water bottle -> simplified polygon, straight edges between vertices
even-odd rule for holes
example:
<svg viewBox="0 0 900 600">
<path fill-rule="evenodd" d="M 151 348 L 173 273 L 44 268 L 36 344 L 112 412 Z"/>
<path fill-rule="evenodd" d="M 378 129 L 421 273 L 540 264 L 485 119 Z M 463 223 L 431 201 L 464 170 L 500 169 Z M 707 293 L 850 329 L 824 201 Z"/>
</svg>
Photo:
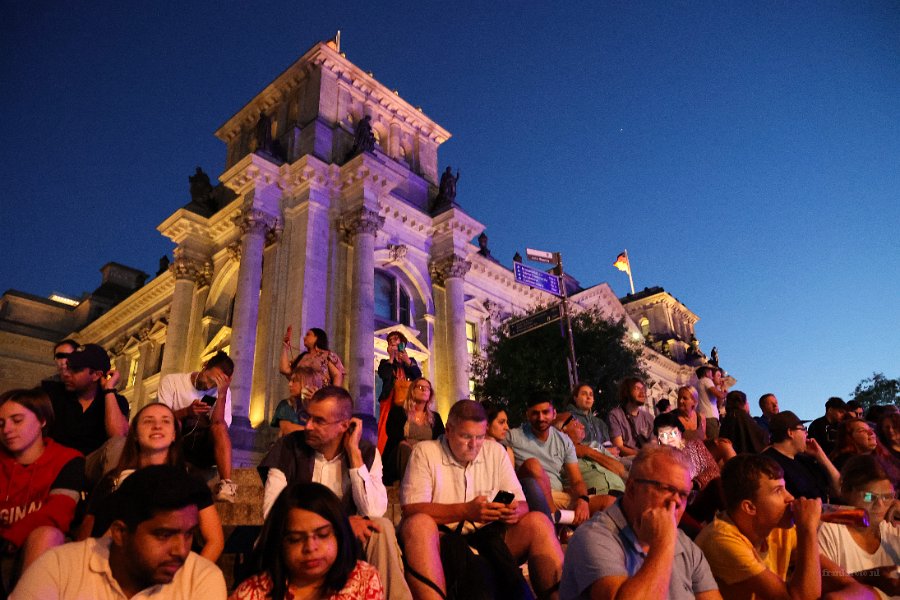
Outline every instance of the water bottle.
<svg viewBox="0 0 900 600">
<path fill-rule="evenodd" d="M 821 521 L 824 522 L 840 524 L 856 527 L 868 527 L 870 524 L 869 515 L 867 510 L 853 506 L 839 505 L 823 503 L 822 508 Z"/>
</svg>

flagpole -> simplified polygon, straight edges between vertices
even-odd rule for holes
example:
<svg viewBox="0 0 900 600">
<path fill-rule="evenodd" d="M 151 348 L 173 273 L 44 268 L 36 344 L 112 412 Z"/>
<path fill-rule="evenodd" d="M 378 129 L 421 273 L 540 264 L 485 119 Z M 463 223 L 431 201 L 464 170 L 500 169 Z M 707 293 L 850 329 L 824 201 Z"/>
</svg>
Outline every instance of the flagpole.
<svg viewBox="0 0 900 600">
<path fill-rule="evenodd" d="M 628 268 L 628 273 L 631 290 L 631 294 L 634 295 L 635 293 L 634 285 L 632 276 L 632 272 L 630 263 L 630 259 L 628 257 L 628 253 L 626 248 L 624 251 L 626 257 Z"/>
</svg>

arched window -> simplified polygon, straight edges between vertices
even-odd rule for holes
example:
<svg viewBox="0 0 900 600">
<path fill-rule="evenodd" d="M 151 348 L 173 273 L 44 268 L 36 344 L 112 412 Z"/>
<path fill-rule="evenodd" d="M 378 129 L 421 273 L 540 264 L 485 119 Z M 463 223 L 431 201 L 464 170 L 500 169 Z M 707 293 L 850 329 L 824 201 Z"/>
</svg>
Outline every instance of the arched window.
<svg viewBox="0 0 900 600">
<path fill-rule="evenodd" d="M 410 297 L 396 277 L 384 271 L 376 270 L 375 275 L 375 315 L 376 325 L 401 324 L 411 326 L 411 306 Z"/>
<path fill-rule="evenodd" d="M 642 335 L 646 338 L 650 336 L 650 322 L 647 317 L 643 317 L 639 320 L 639 324 L 641 331 Z"/>
</svg>

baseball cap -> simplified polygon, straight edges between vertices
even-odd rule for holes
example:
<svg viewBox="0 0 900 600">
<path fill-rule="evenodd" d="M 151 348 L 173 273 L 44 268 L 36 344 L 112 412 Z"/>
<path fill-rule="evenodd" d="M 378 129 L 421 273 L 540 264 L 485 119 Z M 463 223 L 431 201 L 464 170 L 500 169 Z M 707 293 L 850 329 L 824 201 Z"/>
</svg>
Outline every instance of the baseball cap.
<svg viewBox="0 0 900 600">
<path fill-rule="evenodd" d="M 87 368 L 93 370 L 106 372 L 110 370 L 111 363 L 108 354 L 104 348 L 96 344 L 87 344 L 78 348 L 70 354 L 67 360 L 68 369 L 72 371 L 78 371 Z"/>
<path fill-rule="evenodd" d="M 787 432 L 796 427 L 809 422 L 809 420 L 801 420 L 796 414 L 791 411 L 783 411 L 771 416 L 769 423 L 769 429 L 773 438 L 784 436 Z"/>
</svg>

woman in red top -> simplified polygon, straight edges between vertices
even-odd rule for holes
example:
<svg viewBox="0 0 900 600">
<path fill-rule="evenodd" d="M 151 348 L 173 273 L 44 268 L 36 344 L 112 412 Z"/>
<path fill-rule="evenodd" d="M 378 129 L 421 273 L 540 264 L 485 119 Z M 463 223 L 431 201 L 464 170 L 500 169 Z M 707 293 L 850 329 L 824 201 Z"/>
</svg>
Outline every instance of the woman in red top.
<svg viewBox="0 0 900 600">
<path fill-rule="evenodd" d="M 248 563 L 258 573 L 242 582 L 231 596 L 229 600 L 274 600 L 297 599 L 337 600 L 379 600 L 384 598 L 383 588 L 374 567 L 357 559 L 357 544 L 348 519 L 341 507 L 340 501 L 331 490 L 318 483 L 306 483 L 289 486 L 279 496 L 265 521 L 259 540 Z"/>
<path fill-rule="evenodd" d="M 0 490 L 6 490 L 0 497 L 0 547 L 4 556 L 21 552 L 22 568 L 26 568 L 44 552 L 65 542 L 65 535 L 72 521 L 84 482 L 84 458 L 78 451 L 61 445 L 46 437 L 45 433 L 53 423 L 54 414 L 49 398 L 40 388 L 11 390 L 0 396 Z"/>
</svg>

